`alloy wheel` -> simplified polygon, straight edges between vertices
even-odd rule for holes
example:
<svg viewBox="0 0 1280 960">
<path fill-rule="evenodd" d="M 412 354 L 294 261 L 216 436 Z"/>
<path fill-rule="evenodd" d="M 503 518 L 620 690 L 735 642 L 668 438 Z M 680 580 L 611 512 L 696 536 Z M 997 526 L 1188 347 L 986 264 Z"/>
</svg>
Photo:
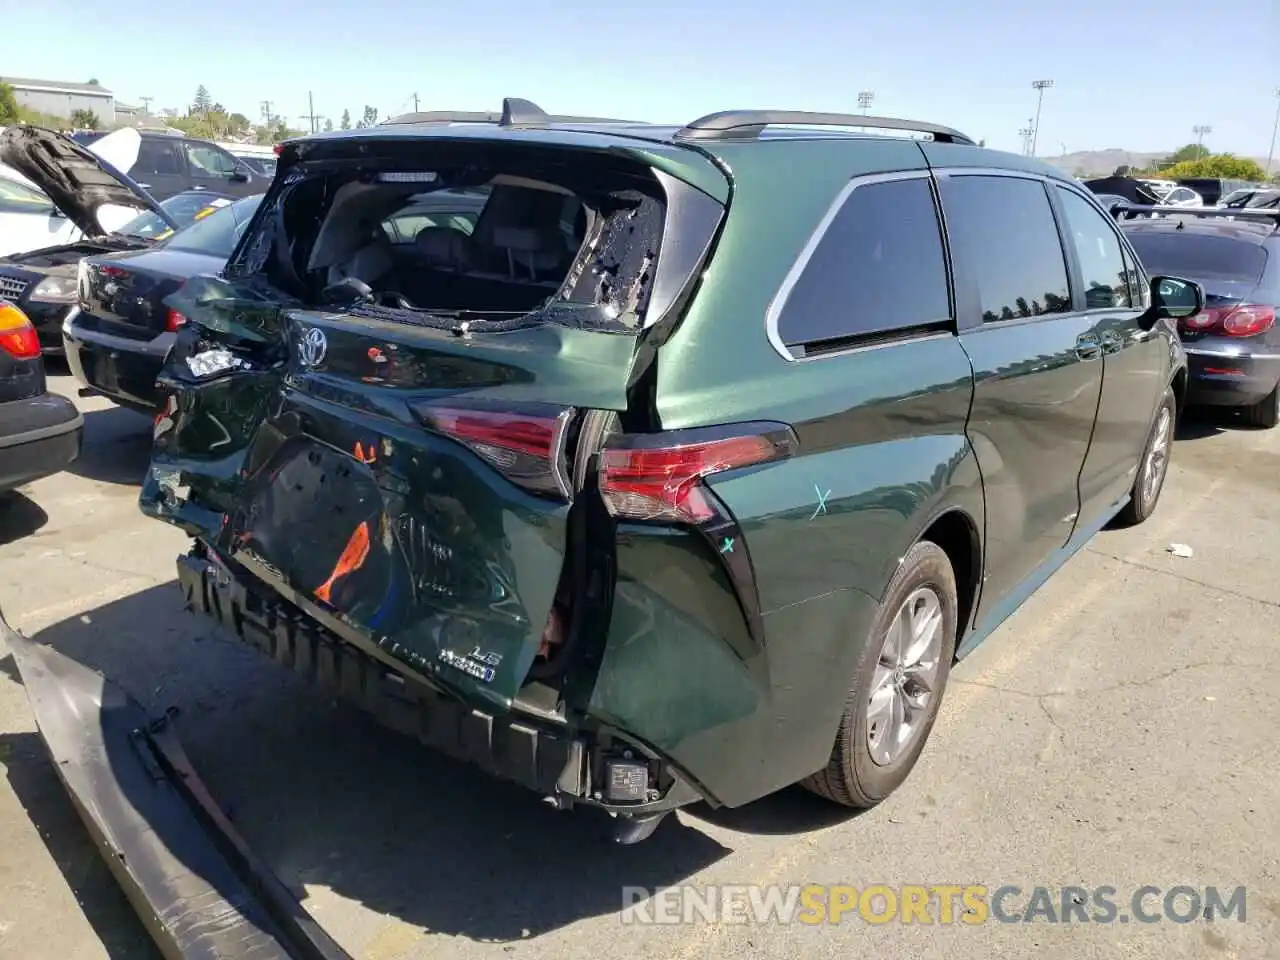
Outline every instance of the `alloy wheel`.
<svg viewBox="0 0 1280 960">
<path fill-rule="evenodd" d="M 929 586 L 920 586 L 910 594 L 893 617 L 886 632 L 873 678 L 867 709 L 867 742 L 872 761 L 881 766 L 891 764 L 914 744 L 927 723 L 933 706 L 939 674 L 944 622 L 943 608 L 938 594 Z"/>
</svg>

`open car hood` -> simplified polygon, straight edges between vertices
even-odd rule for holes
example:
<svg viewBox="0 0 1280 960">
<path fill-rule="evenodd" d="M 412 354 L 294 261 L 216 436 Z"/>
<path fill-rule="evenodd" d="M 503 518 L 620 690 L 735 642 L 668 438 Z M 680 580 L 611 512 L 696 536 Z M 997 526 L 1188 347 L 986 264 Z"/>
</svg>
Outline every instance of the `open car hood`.
<svg viewBox="0 0 1280 960">
<path fill-rule="evenodd" d="M 131 157 L 136 158 L 140 137 L 136 130 L 125 128 L 103 137 L 87 148 L 53 131 L 30 125 L 8 127 L 0 133 L 0 162 L 14 169 L 44 192 L 56 206 L 88 237 L 99 237 L 110 230 L 101 221 L 99 213 L 105 207 L 123 207 L 154 212 L 175 230 L 179 227 L 148 193 L 121 171 L 132 165 Z"/>
</svg>

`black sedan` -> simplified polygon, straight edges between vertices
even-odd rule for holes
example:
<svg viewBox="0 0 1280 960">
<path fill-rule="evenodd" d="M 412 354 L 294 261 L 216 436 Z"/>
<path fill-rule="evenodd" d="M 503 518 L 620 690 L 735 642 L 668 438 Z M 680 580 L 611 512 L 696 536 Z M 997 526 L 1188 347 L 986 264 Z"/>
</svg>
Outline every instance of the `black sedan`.
<svg viewBox="0 0 1280 960">
<path fill-rule="evenodd" d="M 163 302 L 191 276 L 220 272 L 262 197 L 256 196 L 240 199 L 187 226 L 145 250 L 89 256 L 81 260 L 76 303 L 63 323 L 63 345 L 71 373 L 89 390 L 125 407 L 149 413 L 156 407 L 155 379 L 185 319 Z"/>
<path fill-rule="evenodd" d="M 1206 293 L 1206 306 L 1201 313 L 1181 321 L 1179 330 L 1189 362 L 1188 404 L 1194 405 L 1238 407 L 1249 424 L 1269 428 L 1280 422 L 1280 330 L 1275 323 L 1280 301 L 1280 233 L 1276 218 L 1228 219 L 1219 215 L 1125 221 L 1123 229 L 1150 274 L 1183 276 L 1201 283 Z"/>
<path fill-rule="evenodd" d="M 61 396 L 47 393 L 45 373 L 35 329 L 25 314 L 9 302 L 0 300 L 0 495 L 21 485 L 62 470 L 78 457 L 82 444 L 83 419 L 71 401 Z"/>
</svg>

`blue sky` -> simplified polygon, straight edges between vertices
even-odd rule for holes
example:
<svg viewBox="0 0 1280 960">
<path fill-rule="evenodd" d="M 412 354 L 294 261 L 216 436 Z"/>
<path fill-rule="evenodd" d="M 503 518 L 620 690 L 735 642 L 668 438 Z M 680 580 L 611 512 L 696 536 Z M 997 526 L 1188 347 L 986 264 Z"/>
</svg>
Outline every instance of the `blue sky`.
<svg viewBox="0 0 1280 960">
<path fill-rule="evenodd" d="M 96 77 L 126 103 L 153 96 L 152 108 L 185 107 L 203 82 L 216 100 L 255 119 L 265 98 L 295 126 L 303 126 L 309 89 L 317 112 L 337 120 L 345 107 L 356 120 L 368 103 L 385 115 L 409 110 L 416 91 L 422 109 L 497 109 L 503 96 L 525 96 L 549 111 L 679 121 L 718 109 L 764 107 L 856 111 L 858 90 L 876 91 L 873 112 L 946 123 L 1001 149 L 1020 150 L 1019 133 L 1036 109 L 1032 80 L 1051 77 L 1056 85 L 1045 92 L 1039 142 L 1041 156 L 1085 149 L 1166 150 L 1194 140 L 1193 125 L 1211 124 L 1206 146 L 1258 157 L 1268 153 L 1280 79 L 1280 0 L 1238 0 L 1219 18 L 1184 0 L 1082 0 L 1054 5 L 995 0 L 923 0 L 875 4 L 875 9 L 838 0 L 739 0 L 695 7 L 670 0 L 605 4 L 571 0 L 471 0 L 436 4 L 411 0 L 168 0 L 162 5 L 122 6 L 115 0 L 15 0 L 5 14 L 5 36 L 28 41 L 4 44 L 3 74 L 73 81 Z"/>
</svg>

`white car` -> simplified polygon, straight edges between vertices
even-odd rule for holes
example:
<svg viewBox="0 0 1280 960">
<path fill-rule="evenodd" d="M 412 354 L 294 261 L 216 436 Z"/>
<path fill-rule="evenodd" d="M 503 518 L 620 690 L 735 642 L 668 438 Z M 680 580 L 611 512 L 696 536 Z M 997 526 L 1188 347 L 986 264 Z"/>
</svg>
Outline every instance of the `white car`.
<svg viewBox="0 0 1280 960">
<path fill-rule="evenodd" d="M 0 168 L 0 257 L 44 247 L 69 243 L 79 238 L 80 232 L 76 226 L 58 211 L 48 197 L 8 168 Z"/>
<path fill-rule="evenodd" d="M 0 163 L 0 257 L 76 242 L 84 237 L 83 233 L 69 217 L 59 210 L 47 194 L 13 168 Z M 136 157 L 138 132 L 125 128 L 103 137 L 86 149 L 115 166 L 115 160 L 127 158 L 131 149 Z M 97 218 L 103 233 L 110 233 L 137 217 L 146 207 L 142 205 L 105 204 L 98 209 Z"/>
</svg>

